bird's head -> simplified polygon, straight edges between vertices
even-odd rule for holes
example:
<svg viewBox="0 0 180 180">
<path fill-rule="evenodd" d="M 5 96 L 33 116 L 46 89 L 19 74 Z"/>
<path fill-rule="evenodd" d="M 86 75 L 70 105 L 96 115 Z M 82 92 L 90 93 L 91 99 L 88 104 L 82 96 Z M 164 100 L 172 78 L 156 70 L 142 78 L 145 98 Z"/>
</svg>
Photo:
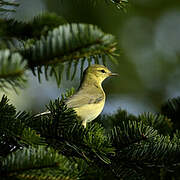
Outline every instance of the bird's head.
<svg viewBox="0 0 180 180">
<path fill-rule="evenodd" d="M 98 83 L 102 83 L 105 79 L 111 76 L 115 76 L 119 74 L 116 73 L 113 73 L 106 67 L 102 65 L 96 64 L 89 66 L 85 71 L 85 75 L 87 79 L 89 79 L 97 81 Z"/>
</svg>

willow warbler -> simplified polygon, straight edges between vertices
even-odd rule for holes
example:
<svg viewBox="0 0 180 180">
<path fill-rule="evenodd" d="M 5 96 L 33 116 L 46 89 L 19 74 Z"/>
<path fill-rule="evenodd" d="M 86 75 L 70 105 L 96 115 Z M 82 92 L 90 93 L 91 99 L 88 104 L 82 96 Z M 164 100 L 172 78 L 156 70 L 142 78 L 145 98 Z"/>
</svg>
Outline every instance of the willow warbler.
<svg viewBox="0 0 180 180">
<path fill-rule="evenodd" d="M 88 122 L 90 122 L 96 118 L 102 111 L 105 103 L 105 99 L 106 97 L 102 87 L 102 83 L 107 77 L 117 75 L 117 73 L 113 73 L 104 66 L 99 64 L 95 64 L 90 66 L 84 71 L 82 80 L 79 88 L 77 92 L 65 101 L 66 104 L 68 108 L 73 108 L 75 111 L 77 115 L 81 120 L 82 124 L 85 128 Z M 51 113 L 49 112 L 45 112 L 40 114 L 41 115 Z"/>
</svg>

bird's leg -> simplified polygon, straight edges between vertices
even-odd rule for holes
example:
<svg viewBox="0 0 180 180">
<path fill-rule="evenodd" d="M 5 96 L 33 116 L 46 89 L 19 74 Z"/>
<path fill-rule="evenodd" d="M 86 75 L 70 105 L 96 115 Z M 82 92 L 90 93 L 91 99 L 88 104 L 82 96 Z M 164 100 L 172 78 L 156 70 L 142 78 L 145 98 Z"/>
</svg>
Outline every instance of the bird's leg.
<svg viewBox="0 0 180 180">
<path fill-rule="evenodd" d="M 86 121 L 82 121 L 82 125 L 83 125 L 85 129 L 86 127 Z"/>
</svg>

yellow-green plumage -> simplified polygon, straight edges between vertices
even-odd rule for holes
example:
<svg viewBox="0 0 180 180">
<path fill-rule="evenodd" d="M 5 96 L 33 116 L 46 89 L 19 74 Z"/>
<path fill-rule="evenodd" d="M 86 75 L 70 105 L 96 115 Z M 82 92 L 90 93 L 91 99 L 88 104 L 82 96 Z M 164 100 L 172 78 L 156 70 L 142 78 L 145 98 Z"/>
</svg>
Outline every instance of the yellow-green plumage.
<svg viewBox="0 0 180 180">
<path fill-rule="evenodd" d="M 102 82 L 108 77 L 115 74 L 110 72 L 105 66 L 96 64 L 91 66 L 90 66 L 85 70 L 84 74 L 83 79 L 78 90 L 76 94 L 75 94 L 66 101 L 67 107 L 72 108 L 74 109 L 82 121 L 83 126 L 86 127 L 86 122 L 90 122 L 96 118 L 102 111 L 105 103 L 105 99 L 106 97 L 102 87 Z"/>
<path fill-rule="evenodd" d="M 81 120 L 82 124 L 85 128 L 88 122 L 90 122 L 96 118 L 102 111 L 105 103 L 105 99 L 106 97 L 102 87 L 102 83 L 107 77 L 114 75 L 118 75 L 115 73 L 113 73 L 104 66 L 102 65 L 95 64 L 90 66 L 84 71 L 83 79 L 77 92 L 69 98 L 65 102 L 68 108 L 73 108 Z M 48 114 L 51 112 L 46 112 L 36 115 L 36 116 Z"/>
</svg>

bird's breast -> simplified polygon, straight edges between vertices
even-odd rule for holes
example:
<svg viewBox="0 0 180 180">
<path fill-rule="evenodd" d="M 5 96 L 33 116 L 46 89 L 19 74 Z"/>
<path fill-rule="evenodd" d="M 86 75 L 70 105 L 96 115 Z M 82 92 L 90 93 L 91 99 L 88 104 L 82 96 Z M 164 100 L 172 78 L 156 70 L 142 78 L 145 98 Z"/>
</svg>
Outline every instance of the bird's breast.
<svg viewBox="0 0 180 180">
<path fill-rule="evenodd" d="M 102 111 L 105 103 L 105 99 L 103 100 L 98 103 L 92 104 L 87 104 L 77 108 L 72 108 L 75 110 L 77 114 L 81 119 L 83 121 L 89 122 L 95 119 Z"/>
</svg>

